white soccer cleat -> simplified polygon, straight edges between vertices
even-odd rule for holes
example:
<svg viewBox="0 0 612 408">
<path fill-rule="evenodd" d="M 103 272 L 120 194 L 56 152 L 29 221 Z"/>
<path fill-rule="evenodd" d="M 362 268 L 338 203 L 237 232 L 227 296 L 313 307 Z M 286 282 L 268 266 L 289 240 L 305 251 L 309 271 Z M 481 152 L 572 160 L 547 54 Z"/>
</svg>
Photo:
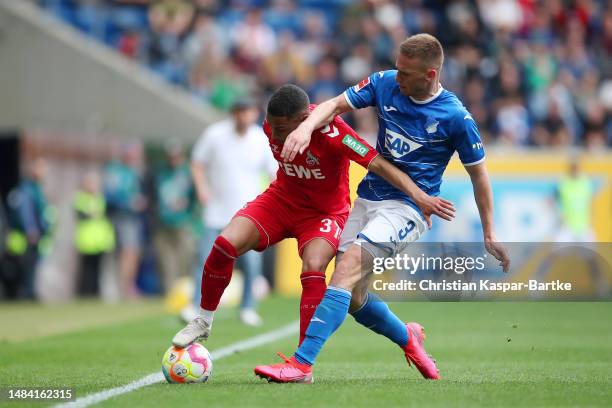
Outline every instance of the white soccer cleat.
<svg viewBox="0 0 612 408">
<path fill-rule="evenodd" d="M 246 325 L 254 327 L 258 327 L 262 325 L 263 321 L 260 315 L 253 309 L 247 308 L 240 311 L 239 317 L 242 323 Z"/>
<path fill-rule="evenodd" d="M 183 348 L 196 341 L 202 339 L 206 340 L 209 336 L 211 331 L 211 325 L 205 321 L 202 317 L 198 316 L 190 322 L 174 336 L 172 342 L 176 347 Z"/>
</svg>

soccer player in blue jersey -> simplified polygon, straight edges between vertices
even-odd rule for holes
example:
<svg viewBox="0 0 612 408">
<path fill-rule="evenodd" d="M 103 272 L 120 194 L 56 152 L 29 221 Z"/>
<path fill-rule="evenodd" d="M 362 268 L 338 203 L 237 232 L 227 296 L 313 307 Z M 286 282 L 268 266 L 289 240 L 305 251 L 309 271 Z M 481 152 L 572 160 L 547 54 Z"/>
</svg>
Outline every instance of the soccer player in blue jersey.
<svg viewBox="0 0 612 408">
<path fill-rule="evenodd" d="M 373 106 L 377 108 L 379 127 L 376 150 L 384 157 L 410 176 L 421 189 L 430 195 L 438 196 L 443 173 L 452 155 L 456 150 L 471 179 L 483 230 L 485 247 L 500 263 L 504 271 L 508 270 L 510 261 L 505 248 L 497 241 L 494 229 L 492 192 L 484 161 L 485 154 L 476 124 L 457 96 L 442 87 L 439 77 L 444 58 L 442 46 L 436 38 L 426 33 L 408 37 L 401 45 L 396 62 L 397 69 L 375 73 L 338 96 L 319 105 L 311 114 L 285 141 L 282 156 L 288 162 L 308 147 L 312 131 L 325 125 L 335 116 L 348 111 Z M 396 316 L 385 303 L 367 291 L 367 282 L 375 257 L 394 256 L 420 237 L 428 229 L 425 220 L 412 199 L 373 173 L 368 173 L 359 186 L 357 199 L 341 237 L 336 267 L 327 290 L 310 323 L 304 340 L 293 356 L 276 365 L 255 367 L 255 374 L 274 382 L 312 383 L 312 366 L 324 343 L 341 324 L 349 311 L 358 323 L 390 339 L 401 347 L 409 364 L 413 363 L 425 378 L 438 380 L 439 374 L 434 362 L 423 349 L 423 328 L 417 323 L 405 323 Z"/>
</svg>

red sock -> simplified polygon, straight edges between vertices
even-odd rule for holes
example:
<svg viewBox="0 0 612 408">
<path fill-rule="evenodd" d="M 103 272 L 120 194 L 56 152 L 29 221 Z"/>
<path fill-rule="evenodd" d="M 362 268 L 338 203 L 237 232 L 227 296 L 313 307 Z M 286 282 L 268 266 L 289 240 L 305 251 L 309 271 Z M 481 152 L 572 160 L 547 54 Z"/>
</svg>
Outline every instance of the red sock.
<svg viewBox="0 0 612 408">
<path fill-rule="evenodd" d="M 217 308 L 222 295 L 225 289 L 228 285 L 231 279 L 235 259 L 238 257 L 236 250 L 231 243 L 222 236 L 218 236 L 215 241 L 212 249 L 205 263 L 204 268 L 201 286 L 201 294 L 202 294 L 200 306 L 206 310 L 213 311 Z"/>
<path fill-rule="evenodd" d="M 302 286 L 302 293 L 300 301 L 300 331 L 299 344 L 301 344 L 305 336 L 305 334 L 311 319 L 317 307 L 321 301 L 326 290 L 325 273 L 317 271 L 309 271 L 307 272 L 303 272 L 300 277 Z"/>
</svg>

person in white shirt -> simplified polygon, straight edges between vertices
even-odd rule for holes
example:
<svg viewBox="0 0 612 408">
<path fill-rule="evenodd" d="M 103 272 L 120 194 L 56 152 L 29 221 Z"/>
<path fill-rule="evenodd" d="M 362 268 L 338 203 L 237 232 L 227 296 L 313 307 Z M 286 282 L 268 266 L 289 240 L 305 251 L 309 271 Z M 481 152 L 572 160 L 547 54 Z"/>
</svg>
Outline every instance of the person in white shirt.
<svg viewBox="0 0 612 408">
<path fill-rule="evenodd" d="M 199 306 L 201 293 L 198 282 L 201 282 L 203 263 L 211 250 L 215 239 L 237 211 L 249 201 L 253 200 L 262 190 L 262 175 L 268 174 L 271 178 L 275 177 L 278 166 L 268 146 L 268 140 L 260 126 L 256 124 L 258 116 L 254 101 L 242 98 L 233 105 L 230 118 L 209 126 L 202 134 L 193 149 L 191 169 L 198 199 L 204 209 L 203 219 L 204 229 L 199 249 L 198 266 L 194 275 L 196 285 L 193 306 Z M 250 251 L 237 259 L 237 266 L 244 274 L 244 288 L 240 308 L 240 318 L 245 324 L 255 326 L 261 325 L 262 320 L 256 311 L 256 306 L 252 291 L 253 280 L 261 273 L 262 265 L 261 253 Z M 190 307 L 183 312 L 183 318 L 188 321 L 196 308 Z"/>
</svg>

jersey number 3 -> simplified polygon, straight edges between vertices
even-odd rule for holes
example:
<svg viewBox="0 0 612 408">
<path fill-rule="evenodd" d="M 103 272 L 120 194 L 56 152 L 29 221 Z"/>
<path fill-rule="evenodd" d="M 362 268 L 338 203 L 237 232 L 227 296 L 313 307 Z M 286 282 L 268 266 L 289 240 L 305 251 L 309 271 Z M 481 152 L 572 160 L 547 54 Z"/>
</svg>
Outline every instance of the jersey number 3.
<svg viewBox="0 0 612 408">
<path fill-rule="evenodd" d="M 323 225 L 320 229 L 321 232 L 326 233 L 330 232 L 332 229 L 332 223 L 335 228 L 334 238 L 339 238 L 341 233 L 341 229 L 335 220 L 327 219 L 322 219 L 321 221 Z"/>
</svg>

